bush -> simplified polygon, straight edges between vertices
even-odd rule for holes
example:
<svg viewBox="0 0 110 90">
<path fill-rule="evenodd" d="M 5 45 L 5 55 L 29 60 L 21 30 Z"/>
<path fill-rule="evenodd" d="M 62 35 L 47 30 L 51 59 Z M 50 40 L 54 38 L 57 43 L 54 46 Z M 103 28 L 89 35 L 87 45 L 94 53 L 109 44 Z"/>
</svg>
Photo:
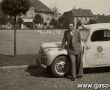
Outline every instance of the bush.
<svg viewBox="0 0 110 90">
<path fill-rule="evenodd" d="M 18 29 L 21 29 L 21 23 L 22 25 L 24 21 L 23 20 L 20 16 L 17 20 Z"/>
<path fill-rule="evenodd" d="M 24 25 L 26 25 L 27 28 L 32 29 L 33 29 L 33 23 L 31 22 L 25 22 Z"/>
<path fill-rule="evenodd" d="M 53 25 L 54 28 L 57 29 L 61 26 L 60 25 L 58 21 L 59 20 L 55 20 L 54 17 L 49 24 L 52 25 Z"/>
<path fill-rule="evenodd" d="M 34 24 L 42 24 L 44 20 L 41 16 L 42 15 L 37 14 L 36 16 L 35 14 L 34 21 L 33 19 Z"/>
<path fill-rule="evenodd" d="M 45 22 L 42 24 L 45 26 L 47 26 L 47 23 Z"/>
</svg>

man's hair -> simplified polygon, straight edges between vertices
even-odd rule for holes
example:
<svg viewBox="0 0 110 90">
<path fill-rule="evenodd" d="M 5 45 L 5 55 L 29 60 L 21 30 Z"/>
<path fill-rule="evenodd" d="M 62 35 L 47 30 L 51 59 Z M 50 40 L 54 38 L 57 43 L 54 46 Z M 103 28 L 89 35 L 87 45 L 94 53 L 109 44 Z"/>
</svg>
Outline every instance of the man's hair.
<svg viewBox="0 0 110 90">
<path fill-rule="evenodd" d="M 74 28 L 74 23 L 70 23 L 67 25 L 72 25 Z"/>
</svg>

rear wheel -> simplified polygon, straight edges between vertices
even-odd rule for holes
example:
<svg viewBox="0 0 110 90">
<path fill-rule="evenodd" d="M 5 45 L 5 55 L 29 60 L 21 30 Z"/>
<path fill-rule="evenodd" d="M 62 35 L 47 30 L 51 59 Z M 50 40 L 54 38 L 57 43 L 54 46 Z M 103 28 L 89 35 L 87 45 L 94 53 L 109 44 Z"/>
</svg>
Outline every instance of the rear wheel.
<svg viewBox="0 0 110 90">
<path fill-rule="evenodd" d="M 62 77 L 68 73 L 70 68 L 69 61 L 68 57 L 66 56 L 58 56 L 54 61 L 51 66 L 51 70 L 52 74 L 56 77 Z"/>
</svg>

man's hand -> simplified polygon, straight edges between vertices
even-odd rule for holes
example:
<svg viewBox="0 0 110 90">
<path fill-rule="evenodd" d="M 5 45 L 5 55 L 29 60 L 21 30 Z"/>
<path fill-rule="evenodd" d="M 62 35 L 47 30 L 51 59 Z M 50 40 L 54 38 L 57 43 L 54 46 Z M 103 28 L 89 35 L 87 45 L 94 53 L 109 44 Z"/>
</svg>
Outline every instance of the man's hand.
<svg viewBox="0 0 110 90">
<path fill-rule="evenodd" d="M 62 51 L 63 49 L 64 48 L 59 48 L 58 51 Z"/>
</svg>

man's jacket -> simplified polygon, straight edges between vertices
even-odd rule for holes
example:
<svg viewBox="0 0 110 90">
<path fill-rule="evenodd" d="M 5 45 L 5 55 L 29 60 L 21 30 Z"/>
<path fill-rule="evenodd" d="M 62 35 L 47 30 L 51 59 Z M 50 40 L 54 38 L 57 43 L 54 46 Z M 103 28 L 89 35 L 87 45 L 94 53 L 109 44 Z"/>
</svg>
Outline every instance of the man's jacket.
<svg viewBox="0 0 110 90">
<path fill-rule="evenodd" d="M 72 33 L 72 35 L 69 30 L 68 30 L 64 32 L 64 35 L 61 47 L 63 47 L 64 49 L 66 43 L 67 45 L 67 52 L 70 54 L 76 54 L 77 55 L 82 52 L 81 41 L 80 35 L 78 30 L 74 30 Z"/>
</svg>

